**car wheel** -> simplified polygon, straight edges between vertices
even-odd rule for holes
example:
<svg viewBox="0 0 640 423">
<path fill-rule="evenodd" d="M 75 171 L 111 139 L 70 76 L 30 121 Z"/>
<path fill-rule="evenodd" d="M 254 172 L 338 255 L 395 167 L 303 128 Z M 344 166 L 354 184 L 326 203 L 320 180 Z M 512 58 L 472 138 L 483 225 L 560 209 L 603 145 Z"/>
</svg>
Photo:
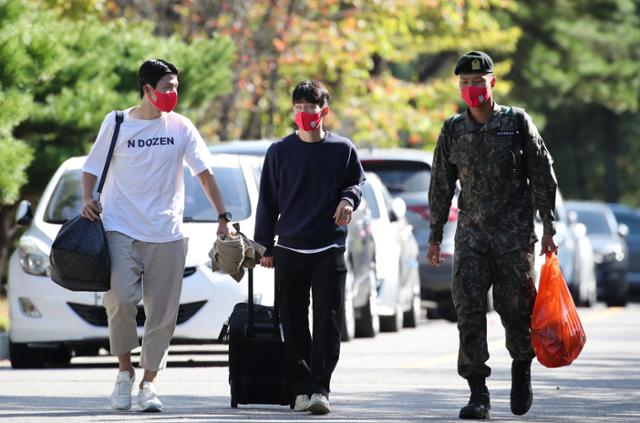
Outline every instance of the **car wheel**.
<svg viewBox="0 0 640 423">
<path fill-rule="evenodd" d="M 587 288 L 587 302 L 586 307 L 591 307 L 597 304 L 597 291 L 595 287 L 591 288 Z"/>
<path fill-rule="evenodd" d="M 398 332 L 402 326 L 403 313 L 400 307 L 398 306 L 395 311 L 395 314 L 390 316 L 380 316 L 380 330 L 383 332 Z"/>
<path fill-rule="evenodd" d="M 452 300 L 450 296 L 446 297 L 438 302 L 438 315 L 447 320 L 451 322 L 457 322 L 458 318 L 456 310 Z"/>
<path fill-rule="evenodd" d="M 622 295 L 618 295 L 610 297 L 606 299 L 606 305 L 609 307 L 625 307 L 627 304 L 627 296 L 624 294 L 620 294 Z"/>
<path fill-rule="evenodd" d="M 32 348 L 24 343 L 14 343 L 9 341 L 10 358 L 12 368 L 18 369 L 41 368 L 46 366 L 55 367 L 63 367 L 69 365 L 71 358 L 71 353 L 69 349 L 65 347 L 51 348 Z"/>
<path fill-rule="evenodd" d="M 375 337 L 380 330 L 380 321 L 375 304 L 370 297 L 365 306 L 361 310 L 361 317 L 356 320 L 356 337 L 363 337 L 368 338 Z"/>
<path fill-rule="evenodd" d="M 38 351 L 28 347 L 27 344 L 21 343 L 14 343 L 9 339 L 9 350 L 12 369 L 19 369 L 40 368 L 44 367 L 44 363 L 38 353 Z"/>
<path fill-rule="evenodd" d="M 414 295 L 412 302 L 411 309 L 405 312 L 403 316 L 403 327 L 408 328 L 413 328 L 417 327 L 420 319 L 421 307 L 421 300 L 419 295 Z"/>
<path fill-rule="evenodd" d="M 609 307 L 626 307 L 628 300 L 628 285 L 625 280 L 620 284 L 623 285 L 613 293 L 609 294 L 605 299 L 606 305 Z"/>
<path fill-rule="evenodd" d="M 343 316 L 342 323 L 342 330 L 341 339 L 343 342 L 347 342 L 355 337 L 356 327 L 355 317 L 353 305 L 353 302 L 351 298 L 347 299 L 345 295 L 345 300 Z"/>
<path fill-rule="evenodd" d="M 369 281 L 370 291 L 368 301 L 359 311 L 359 318 L 356 318 L 356 329 L 355 333 L 356 337 L 374 337 L 380 330 L 380 322 L 377 310 L 377 303 L 376 278 L 375 271 L 371 270 L 369 273 Z"/>
<path fill-rule="evenodd" d="M 568 285 L 568 288 L 574 303 L 576 307 L 581 307 L 585 306 L 585 300 L 582 296 L 581 290 L 579 286 L 575 287 L 575 283 L 573 284 Z"/>
</svg>

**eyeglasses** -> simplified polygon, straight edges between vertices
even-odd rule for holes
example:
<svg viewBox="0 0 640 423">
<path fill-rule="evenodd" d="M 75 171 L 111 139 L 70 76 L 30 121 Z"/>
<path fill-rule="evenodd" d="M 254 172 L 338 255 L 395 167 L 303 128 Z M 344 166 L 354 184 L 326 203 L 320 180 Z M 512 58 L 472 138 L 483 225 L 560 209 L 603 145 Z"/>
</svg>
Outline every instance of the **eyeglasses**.
<svg viewBox="0 0 640 423">
<path fill-rule="evenodd" d="M 321 108 L 320 106 L 316 104 L 304 103 L 295 103 L 293 107 L 294 112 L 298 113 L 303 111 L 309 113 L 317 113 Z"/>
</svg>

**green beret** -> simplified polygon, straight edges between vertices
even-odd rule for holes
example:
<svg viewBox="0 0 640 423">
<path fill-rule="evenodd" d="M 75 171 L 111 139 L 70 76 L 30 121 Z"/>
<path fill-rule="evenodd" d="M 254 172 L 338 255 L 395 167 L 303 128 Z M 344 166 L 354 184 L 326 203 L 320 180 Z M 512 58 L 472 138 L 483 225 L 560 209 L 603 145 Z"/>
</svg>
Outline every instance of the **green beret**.
<svg viewBox="0 0 640 423">
<path fill-rule="evenodd" d="M 458 61 L 455 68 L 455 75 L 463 74 L 484 73 L 489 73 L 493 72 L 493 61 L 489 55 L 481 51 L 472 51 L 463 55 Z"/>
</svg>

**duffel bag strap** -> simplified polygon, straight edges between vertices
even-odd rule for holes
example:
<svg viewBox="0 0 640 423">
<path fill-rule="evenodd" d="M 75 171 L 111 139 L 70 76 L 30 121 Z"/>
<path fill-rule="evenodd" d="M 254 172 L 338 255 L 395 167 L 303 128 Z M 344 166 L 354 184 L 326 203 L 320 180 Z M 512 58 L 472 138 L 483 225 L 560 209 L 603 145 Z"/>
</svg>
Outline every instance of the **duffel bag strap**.
<svg viewBox="0 0 640 423">
<path fill-rule="evenodd" d="M 101 176 L 99 184 L 97 190 L 99 196 L 101 192 L 106 179 L 106 177 L 110 164 L 110 163 L 117 140 L 121 124 L 124 118 L 123 112 L 120 110 L 116 110 L 116 114 L 115 118 L 116 122 L 110 146 L 104 167 Z"/>
</svg>

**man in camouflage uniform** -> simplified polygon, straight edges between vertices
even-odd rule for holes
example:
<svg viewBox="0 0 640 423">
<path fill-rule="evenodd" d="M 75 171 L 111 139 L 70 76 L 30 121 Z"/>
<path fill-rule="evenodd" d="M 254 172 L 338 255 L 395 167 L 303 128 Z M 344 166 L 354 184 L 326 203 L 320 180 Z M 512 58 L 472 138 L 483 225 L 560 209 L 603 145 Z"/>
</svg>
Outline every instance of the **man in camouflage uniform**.
<svg viewBox="0 0 640 423">
<path fill-rule="evenodd" d="M 458 204 L 459 218 L 455 241 L 454 268 L 452 294 L 458 316 L 459 344 L 458 373 L 470 383 L 471 395 L 468 405 L 460 409 L 460 418 L 489 418 L 490 400 L 485 381 L 492 370 L 485 364 L 489 357 L 486 338 L 487 291 L 493 285 L 494 306 L 506 331 L 506 345 L 513 360 L 512 369 L 511 411 L 520 416 L 528 411 L 532 402 L 530 375 L 531 360 L 535 356 L 530 339 L 530 321 L 536 293 L 534 281 L 534 244 L 537 240 L 534 230 L 534 213 L 538 209 L 544 225 L 542 252 L 555 251 L 554 235 L 556 180 L 552 167 L 552 159 L 532 120 L 523 110 L 499 105 L 492 100 L 492 92 L 496 79 L 493 74 L 493 61 L 486 53 L 475 51 L 462 56 L 456 66 L 462 96 L 469 108 L 445 121 L 435 149 L 429 194 L 431 227 L 428 256 L 431 265 L 439 265 L 442 261 L 439 247 L 458 179 L 461 187 Z"/>
</svg>

